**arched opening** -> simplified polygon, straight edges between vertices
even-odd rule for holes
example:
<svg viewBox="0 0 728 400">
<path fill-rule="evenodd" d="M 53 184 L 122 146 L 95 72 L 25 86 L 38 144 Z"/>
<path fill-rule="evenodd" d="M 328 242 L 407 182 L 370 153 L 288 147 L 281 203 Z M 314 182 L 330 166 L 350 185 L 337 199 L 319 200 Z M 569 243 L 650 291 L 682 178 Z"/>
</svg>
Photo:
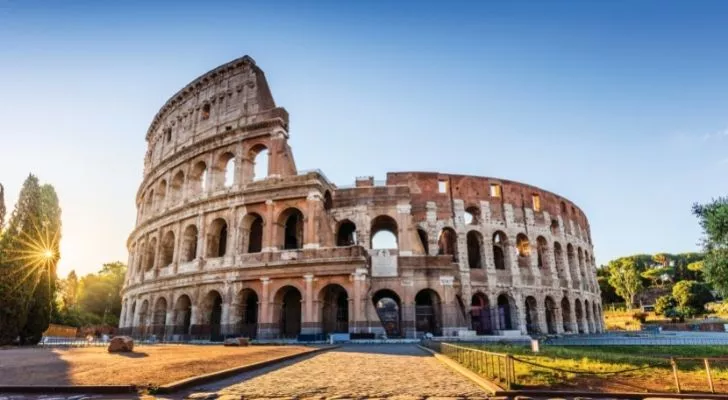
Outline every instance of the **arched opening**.
<svg viewBox="0 0 728 400">
<path fill-rule="evenodd" d="M 154 191 L 152 188 L 147 194 L 145 198 L 145 207 L 144 205 L 145 214 L 150 213 L 154 211 L 153 203 L 155 195 Z"/>
<path fill-rule="evenodd" d="M 349 319 L 348 308 L 348 296 L 346 290 L 341 286 L 337 284 L 329 284 L 322 289 L 319 295 L 319 300 L 322 304 L 321 311 L 322 330 L 324 334 L 337 333 L 349 333 L 349 328 L 348 323 Z"/>
<path fill-rule="evenodd" d="M 175 312 L 174 319 L 174 334 L 179 335 L 187 335 L 190 333 L 191 319 L 191 299 L 186 295 L 181 295 L 176 302 L 174 312 Z"/>
<path fill-rule="evenodd" d="M 227 248 L 228 227 L 226 221 L 221 218 L 217 218 L 211 223 L 209 237 L 208 235 L 207 257 L 213 258 L 225 256 Z"/>
<path fill-rule="evenodd" d="M 598 311 L 597 305 L 596 303 L 592 303 L 592 314 L 593 320 L 592 318 L 593 324 L 593 329 L 595 333 L 601 330 L 600 325 L 601 317 Z"/>
<path fill-rule="evenodd" d="M 457 261 L 457 236 L 455 232 L 452 228 L 447 227 L 442 229 L 439 236 L 438 241 L 438 255 L 451 255 L 454 261 Z"/>
<path fill-rule="evenodd" d="M 206 185 L 207 167 L 204 161 L 199 161 L 194 165 L 190 174 L 189 187 L 188 191 L 190 195 L 200 195 L 206 189 Z"/>
<path fill-rule="evenodd" d="M 185 229 L 183 234 L 182 253 L 182 261 L 187 262 L 194 260 L 197 256 L 198 228 L 194 225 L 188 225 Z"/>
<path fill-rule="evenodd" d="M 303 232 L 304 216 L 297 208 L 289 208 L 282 213 L 279 220 L 280 225 L 282 229 L 282 247 L 287 250 L 292 249 L 301 249 L 303 246 Z"/>
<path fill-rule="evenodd" d="M 546 240 L 543 236 L 538 236 L 537 241 L 537 265 L 539 269 L 550 268 L 549 261 L 547 254 L 548 250 L 548 244 Z"/>
<path fill-rule="evenodd" d="M 152 331 L 157 337 L 157 339 L 163 339 L 165 328 L 167 307 L 167 303 L 165 298 L 161 297 L 155 303 L 153 315 L 152 320 Z"/>
<path fill-rule="evenodd" d="M 156 197 L 155 201 L 157 205 L 157 208 L 162 209 L 166 208 L 165 207 L 165 201 L 167 189 L 167 181 L 163 179 L 160 183 L 156 192 Z"/>
<path fill-rule="evenodd" d="M 337 246 L 351 246 L 357 244 L 356 225 L 350 220 L 347 219 L 340 222 L 338 227 L 337 236 Z"/>
<path fill-rule="evenodd" d="M 182 192 L 184 184 L 184 174 L 182 171 L 178 171 L 174 176 L 171 182 L 170 187 L 170 203 L 175 204 L 179 203 L 182 199 Z"/>
<path fill-rule="evenodd" d="M 479 335 L 483 335 L 492 333 L 491 315 L 489 301 L 485 294 L 478 292 L 473 295 L 471 301 L 471 329 L 475 331 Z"/>
<path fill-rule="evenodd" d="M 512 322 L 511 302 L 506 294 L 502 294 L 498 297 L 497 302 L 498 318 L 499 326 L 501 330 L 513 330 L 514 326 Z"/>
<path fill-rule="evenodd" d="M 571 321 L 571 307 L 568 298 L 564 297 L 561 302 L 562 320 L 563 328 L 564 332 L 572 332 Z"/>
<path fill-rule="evenodd" d="M 465 209 L 464 217 L 464 221 L 466 225 L 476 225 L 480 224 L 480 211 L 479 207 L 472 206 Z"/>
<path fill-rule="evenodd" d="M 546 296 L 545 301 L 545 313 L 547 329 L 547 334 L 556 334 L 557 332 L 556 311 L 557 307 L 555 302 L 550 296 Z"/>
<path fill-rule="evenodd" d="M 436 336 L 442 336 L 441 313 L 441 305 L 439 296 L 433 289 L 423 289 L 416 294 L 415 299 L 415 322 L 416 331 L 423 334 L 430 333 Z"/>
<path fill-rule="evenodd" d="M 140 308 L 139 313 L 137 326 L 143 328 L 140 330 L 146 334 L 146 328 L 149 323 L 148 317 L 149 318 L 149 300 L 144 300 Z"/>
<path fill-rule="evenodd" d="M 397 235 L 398 229 L 396 221 L 392 218 L 386 215 L 380 215 L 372 220 L 370 232 L 371 232 L 371 249 L 398 249 L 398 239 Z"/>
<path fill-rule="evenodd" d="M 145 271 L 151 271 L 154 267 L 155 259 L 156 255 L 157 239 L 153 238 L 148 244 L 146 248 Z"/>
<path fill-rule="evenodd" d="M 173 263 L 174 254 L 175 236 L 172 231 L 168 231 L 163 237 L 162 246 L 162 261 L 161 266 L 165 267 Z"/>
<path fill-rule="evenodd" d="M 578 333 L 583 334 L 584 332 L 584 317 L 583 315 L 581 302 L 578 298 L 577 300 L 576 298 L 574 308 L 575 306 L 575 317 L 576 317 Z"/>
<path fill-rule="evenodd" d="M 577 249 L 577 258 L 579 271 L 581 279 L 581 282 L 586 282 L 584 258 L 584 255 L 582 250 L 579 246 Z"/>
<path fill-rule="evenodd" d="M 576 284 L 579 280 L 580 275 L 577 269 L 576 261 L 576 257 L 573 245 L 569 243 L 567 246 L 567 258 L 569 266 L 570 274 L 572 279 L 573 287 L 576 288 Z"/>
<path fill-rule="evenodd" d="M 500 270 L 506 270 L 505 255 L 505 247 L 507 242 L 507 238 L 505 234 L 500 231 L 496 231 L 493 236 L 493 254 L 495 269 Z"/>
<path fill-rule="evenodd" d="M 467 233 L 467 243 L 468 257 L 469 267 L 472 269 L 482 269 L 482 238 L 480 234 L 476 231 L 471 231 Z"/>
<path fill-rule="evenodd" d="M 399 296 L 393 291 L 387 289 L 383 289 L 376 292 L 372 298 L 375 309 L 385 331 L 387 337 L 401 337 L 403 334 L 401 327 L 401 302 Z"/>
<path fill-rule="evenodd" d="M 594 332 L 593 325 L 593 321 L 591 317 L 592 315 L 590 305 L 588 301 L 589 300 L 584 300 L 585 319 L 586 321 L 588 332 L 586 333 L 592 333 Z"/>
<path fill-rule="evenodd" d="M 518 256 L 518 263 L 519 267 L 525 268 L 529 268 L 531 260 L 530 258 L 531 254 L 530 242 L 527 236 L 523 234 L 518 234 L 516 238 L 516 245 Z"/>
<path fill-rule="evenodd" d="M 299 335 L 301 328 L 301 318 L 302 296 L 297 288 L 290 286 L 285 286 L 278 291 L 276 295 L 276 300 L 278 319 L 278 325 L 280 336 L 284 338 L 295 338 Z"/>
<path fill-rule="evenodd" d="M 213 290 L 208 293 L 203 303 L 203 309 L 205 320 L 205 324 L 208 327 L 203 327 L 202 332 L 203 335 L 209 332 L 210 341 L 222 341 L 223 337 L 221 333 L 222 307 L 222 297 L 219 292 Z"/>
<path fill-rule="evenodd" d="M 133 327 L 136 325 L 134 319 L 136 315 L 135 313 L 136 311 L 136 302 L 135 302 L 132 304 L 130 316 L 129 314 L 127 317 L 127 324 L 132 327 Z"/>
<path fill-rule="evenodd" d="M 330 210 L 333 206 L 333 201 L 331 193 L 327 190 L 324 194 L 323 199 L 323 204 L 324 210 Z"/>
<path fill-rule="evenodd" d="M 257 253 L 262 251 L 263 235 L 263 218 L 259 215 L 255 213 L 251 213 L 244 217 L 243 222 L 244 231 L 242 236 L 244 241 L 245 240 L 243 248 L 246 249 L 247 253 Z"/>
<path fill-rule="evenodd" d="M 235 181 L 235 155 L 231 152 L 224 152 L 218 159 L 216 165 L 216 171 L 215 187 L 220 188 L 228 188 L 232 187 Z"/>
<path fill-rule="evenodd" d="M 425 255 L 429 255 L 429 247 L 428 236 L 425 230 L 418 228 L 417 231 L 418 236 L 421 243 Z"/>
<path fill-rule="evenodd" d="M 559 242 L 554 242 L 554 257 L 558 278 L 565 280 L 566 276 L 565 268 L 564 264 L 563 251 L 562 247 Z M 564 285 L 565 281 L 561 284 Z"/>
<path fill-rule="evenodd" d="M 240 319 L 240 325 L 239 332 L 243 337 L 254 338 L 257 336 L 258 311 L 258 304 L 259 300 L 255 291 L 251 289 L 247 288 L 241 291 L 239 295 Z"/>
<path fill-rule="evenodd" d="M 251 154 L 251 158 L 253 161 L 253 179 L 258 180 L 265 179 L 269 174 L 268 165 L 269 167 L 269 152 L 267 148 L 262 145 L 258 145 L 252 149 Z"/>
<path fill-rule="evenodd" d="M 537 301 L 533 296 L 529 296 L 525 298 L 526 324 L 527 334 L 536 334 L 540 333 L 539 320 L 538 321 Z"/>
<path fill-rule="evenodd" d="M 205 104 L 204 104 L 201 111 L 201 118 L 202 120 L 206 120 L 210 118 L 211 107 L 209 103 Z"/>
</svg>

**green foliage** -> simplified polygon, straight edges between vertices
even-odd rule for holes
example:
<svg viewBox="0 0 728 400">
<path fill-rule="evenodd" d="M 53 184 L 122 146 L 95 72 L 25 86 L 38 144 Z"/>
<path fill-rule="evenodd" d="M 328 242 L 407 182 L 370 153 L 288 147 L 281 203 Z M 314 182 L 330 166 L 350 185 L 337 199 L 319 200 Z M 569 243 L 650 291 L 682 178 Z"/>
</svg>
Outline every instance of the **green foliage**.
<svg viewBox="0 0 728 400">
<path fill-rule="evenodd" d="M 690 317 L 701 314 L 705 312 L 705 304 L 712 301 L 713 297 L 708 286 L 704 283 L 693 281 L 681 281 L 674 285 L 672 294 L 677 305 L 678 312 L 686 317 Z"/>
<path fill-rule="evenodd" d="M 703 245 L 707 255 L 704 261 L 702 270 L 707 282 L 711 283 L 715 289 L 725 296 L 728 296 L 728 197 L 722 197 L 704 205 L 694 203 L 692 211 L 698 218 L 705 235 Z"/>
<path fill-rule="evenodd" d="M 3 229 L 6 211 L 6 208 L 4 200 L 4 188 L 2 184 L 0 184 L 0 236 L 2 235 L 2 231 Z"/>
<path fill-rule="evenodd" d="M 665 281 L 672 281 L 675 272 L 674 268 L 667 266 L 659 266 L 657 267 L 649 268 L 643 271 L 640 275 L 644 278 L 650 280 L 652 286 L 656 286 L 661 285 L 665 283 Z"/>
<path fill-rule="evenodd" d="M 632 314 L 632 319 L 633 319 L 642 323 L 645 323 L 649 314 L 645 312 L 636 312 Z"/>
<path fill-rule="evenodd" d="M 117 325 L 121 311 L 121 297 L 120 293 L 126 271 L 126 265 L 120 262 L 112 262 L 103 265 L 99 273 L 86 275 L 79 280 L 73 270 L 66 279 L 61 281 L 61 291 L 59 296 L 62 305 L 54 320 L 55 323 L 79 327 L 98 324 Z"/>
<path fill-rule="evenodd" d="M 634 299 L 636 295 L 643 286 L 639 274 L 637 263 L 632 258 L 623 258 L 609 262 L 609 275 L 608 282 L 615 290 L 616 294 L 623 298 L 629 305 L 634 304 Z"/>
<path fill-rule="evenodd" d="M 663 315 L 667 316 L 665 313 L 669 310 L 674 309 L 677 305 L 675 298 L 671 295 L 664 295 L 656 299 L 655 306 L 655 315 Z"/>
</svg>

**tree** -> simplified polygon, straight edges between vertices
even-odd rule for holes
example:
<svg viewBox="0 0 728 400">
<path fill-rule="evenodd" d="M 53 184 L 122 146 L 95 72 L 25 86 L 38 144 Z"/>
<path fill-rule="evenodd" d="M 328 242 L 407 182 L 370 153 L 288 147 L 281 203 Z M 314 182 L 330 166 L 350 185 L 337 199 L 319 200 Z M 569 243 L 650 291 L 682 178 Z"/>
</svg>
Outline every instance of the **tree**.
<svg viewBox="0 0 728 400">
<path fill-rule="evenodd" d="M 707 204 L 703 205 L 697 203 L 693 205 L 692 213 L 698 217 L 700 225 L 704 232 L 703 246 L 706 252 L 706 256 L 703 265 L 703 273 L 707 282 L 708 282 L 718 291 L 724 296 L 728 296 L 728 197 L 721 197 Z"/>
<path fill-rule="evenodd" d="M 608 267 L 602 266 L 597 269 L 597 281 L 599 285 L 602 301 L 603 304 L 607 304 L 616 303 L 621 301 L 620 297 L 617 295 L 613 287 L 609 284 L 608 280 L 610 275 Z"/>
<path fill-rule="evenodd" d="M 60 255 L 59 243 L 61 226 L 61 211 L 57 195 L 53 186 L 47 184 L 40 187 L 41 205 L 39 220 L 39 234 L 44 237 L 38 238 L 40 248 L 36 250 L 41 252 L 42 264 L 36 273 L 36 284 L 31 295 L 26 325 L 22 329 L 20 334 L 21 344 L 36 344 L 41 340 L 43 332 L 48 328 L 55 298 L 57 276 L 56 271 L 57 265 Z"/>
<path fill-rule="evenodd" d="M 672 296 L 677 304 L 678 309 L 684 316 L 691 316 L 703 314 L 705 311 L 705 304 L 713 300 L 713 297 L 708 286 L 704 283 L 693 281 L 681 281 L 673 286 Z"/>
<path fill-rule="evenodd" d="M 652 287 L 656 286 L 661 285 L 666 281 L 671 281 L 674 274 L 674 268 L 667 266 L 657 266 L 659 267 L 648 268 L 639 275 L 643 278 L 649 279 Z"/>
<path fill-rule="evenodd" d="M 2 233 L 6 211 L 6 209 L 4 201 L 4 188 L 2 184 L 0 184 L 0 236 Z"/>
<path fill-rule="evenodd" d="M 122 302 L 120 292 L 123 285 L 126 269 L 126 265 L 121 262 L 105 263 L 98 274 L 90 274 L 83 277 L 80 281 L 78 287 L 78 304 L 81 310 L 92 314 L 98 317 L 104 323 L 114 324 L 118 322 L 121 311 Z"/>
<path fill-rule="evenodd" d="M 674 309 L 677 305 L 677 303 L 672 295 L 664 295 L 657 298 L 655 304 L 655 314 L 668 316 L 670 310 Z"/>
<path fill-rule="evenodd" d="M 623 258 L 609 262 L 609 271 L 610 273 L 608 281 L 611 286 L 614 287 L 616 293 L 626 301 L 630 307 L 634 303 L 634 299 L 636 295 L 642 287 L 642 282 L 634 259 L 628 258 Z"/>
<path fill-rule="evenodd" d="M 41 208 L 41 190 L 36 176 L 30 175 L 25 181 L 22 187 L 15 207 L 0 241 L 0 305 L 0 345 L 12 343 L 20 334 L 21 330 L 26 324 L 31 296 L 38 282 L 37 266 L 33 254 L 29 252 L 28 238 L 37 235 L 40 224 Z"/>
<path fill-rule="evenodd" d="M 78 279 L 75 270 L 71 270 L 67 277 L 63 282 L 62 299 L 64 308 L 69 309 L 75 307 L 77 301 Z"/>
</svg>

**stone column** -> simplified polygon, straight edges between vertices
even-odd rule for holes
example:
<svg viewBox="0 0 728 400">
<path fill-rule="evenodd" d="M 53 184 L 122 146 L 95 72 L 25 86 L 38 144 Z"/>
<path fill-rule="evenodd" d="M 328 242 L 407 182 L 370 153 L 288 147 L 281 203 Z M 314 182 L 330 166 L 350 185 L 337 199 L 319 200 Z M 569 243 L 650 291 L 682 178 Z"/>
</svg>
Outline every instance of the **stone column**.
<svg viewBox="0 0 728 400">
<path fill-rule="evenodd" d="M 515 293 L 514 298 L 516 303 L 516 307 L 515 307 L 517 315 L 518 323 L 518 327 L 523 335 L 527 335 L 526 316 L 526 309 L 525 300 L 521 293 Z"/>
<path fill-rule="evenodd" d="M 204 265 L 203 262 L 203 258 L 205 257 L 206 231 L 206 226 L 204 215 L 200 213 L 197 218 L 198 235 L 197 240 L 197 253 L 196 258 L 199 263 L 198 268 L 200 270 L 202 270 Z"/>
<path fill-rule="evenodd" d="M 579 332 L 579 327 L 580 321 L 577 320 L 576 316 L 575 299 L 570 298 L 568 299 L 570 306 L 570 312 L 571 310 L 569 317 L 570 321 L 569 322 L 571 329 L 572 333 L 578 334 Z"/>
<path fill-rule="evenodd" d="M 554 319 L 555 329 L 556 333 L 560 335 L 564 333 L 563 311 L 559 305 L 556 305 L 556 307 L 554 310 Z"/>
<path fill-rule="evenodd" d="M 266 206 L 265 227 L 263 238 L 262 248 L 262 252 L 267 252 L 276 251 L 277 247 L 275 241 L 277 225 L 274 219 L 274 202 L 269 199 L 265 202 Z"/>
<path fill-rule="evenodd" d="M 155 257 L 153 265 L 153 270 L 155 278 L 159 277 L 160 273 L 161 264 L 162 256 L 161 258 L 162 240 L 162 232 L 161 227 L 157 229 L 157 246 L 155 250 Z"/>
<path fill-rule="evenodd" d="M 353 278 L 354 280 L 353 299 L 351 303 L 352 305 L 352 318 L 350 320 L 354 321 L 353 328 L 350 325 L 350 331 L 356 331 L 363 326 L 365 320 L 362 300 L 362 297 L 366 291 L 367 268 L 356 268 Z"/>
<path fill-rule="evenodd" d="M 181 222 L 178 221 L 175 225 L 174 231 L 175 233 L 175 242 L 174 247 L 175 245 L 173 256 L 173 269 L 172 274 L 175 275 L 178 273 L 178 268 L 180 261 L 180 255 L 182 251 L 183 235 L 182 229 Z"/>
<path fill-rule="evenodd" d="M 306 214 L 304 218 L 305 224 L 304 228 L 303 249 L 314 249 L 319 248 L 318 227 L 317 223 L 321 208 L 322 202 L 321 193 L 314 191 L 308 193 L 307 199 Z"/>
<path fill-rule="evenodd" d="M 546 314 L 545 303 L 542 301 L 539 302 L 537 298 L 536 312 L 538 321 L 538 328 L 540 333 L 544 334 L 548 333 L 548 329 L 547 318 Z"/>
<path fill-rule="evenodd" d="M 262 285 L 261 297 L 259 299 L 259 309 L 258 336 L 262 338 L 267 338 L 272 337 L 272 333 L 273 319 L 271 314 L 269 289 L 270 283 L 270 279 L 267 277 L 260 278 Z"/>
<path fill-rule="evenodd" d="M 208 157 L 204 187 L 201 194 L 204 196 L 208 196 L 209 194 L 213 192 L 213 186 L 212 188 L 214 182 L 213 177 L 215 172 L 214 163 L 214 153 L 210 153 Z"/>
<path fill-rule="evenodd" d="M 407 204 L 397 204 L 397 222 L 399 231 L 397 234 L 399 253 L 400 256 L 412 256 L 411 231 L 412 227 L 411 218 L 411 206 L 408 202 Z"/>
<path fill-rule="evenodd" d="M 317 326 L 314 316 L 313 282 L 314 278 L 314 274 L 305 274 L 303 277 L 305 285 L 303 296 L 302 313 L 302 326 L 301 333 L 305 334 L 318 333 L 320 332 L 320 324 Z"/>
</svg>

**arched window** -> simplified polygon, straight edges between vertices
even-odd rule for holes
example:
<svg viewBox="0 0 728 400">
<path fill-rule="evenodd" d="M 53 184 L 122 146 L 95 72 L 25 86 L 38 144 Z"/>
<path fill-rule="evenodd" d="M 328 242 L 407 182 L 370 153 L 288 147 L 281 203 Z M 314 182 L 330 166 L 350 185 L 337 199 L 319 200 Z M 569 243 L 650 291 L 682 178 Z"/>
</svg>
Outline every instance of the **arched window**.
<svg viewBox="0 0 728 400">
<path fill-rule="evenodd" d="M 204 104 L 201 111 L 201 118 L 202 120 L 206 120 L 210 118 L 211 108 L 210 104 L 208 103 L 206 104 Z"/>
<path fill-rule="evenodd" d="M 499 231 L 493 234 L 493 254 L 495 269 L 502 270 L 506 270 L 505 255 L 505 248 L 507 243 L 507 239 L 506 235 L 502 232 Z"/>
<path fill-rule="evenodd" d="M 516 238 L 516 243 L 518 255 L 518 263 L 520 267 L 530 267 L 530 256 L 531 254 L 530 243 L 526 235 L 522 234 L 518 234 Z"/>
<path fill-rule="evenodd" d="M 282 241 L 281 246 L 282 244 L 283 249 L 301 249 L 303 246 L 303 231 L 304 217 L 300 210 L 293 208 L 289 208 L 280 214 L 279 222 L 281 233 L 280 238 Z"/>
<path fill-rule="evenodd" d="M 164 236 L 162 243 L 162 261 L 161 266 L 165 267 L 173 263 L 174 252 L 175 236 L 172 231 L 168 231 Z"/>
<path fill-rule="evenodd" d="M 559 242 L 554 242 L 554 258 L 558 277 L 564 279 L 566 277 L 565 273 L 565 269 L 563 255 L 563 251 L 562 247 Z"/>
<path fill-rule="evenodd" d="M 206 187 L 207 165 L 202 161 L 198 161 L 194 166 L 190 175 L 190 184 L 189 191 L 191 195 L 198 195 L 205 191 Z"/>
<path fill-rule="evenodd" d="M 452 255 L 454 260 L 457 260 L 457 236 L 455 232 L 452 228 L 447 227 L 443 229 L 440 233 L 438 240 L 438 255 Z"/>
<path fill-rule="evenodd" d="M 425 230 L 418 228 L 417 231 L 419 239 L 422 245 L 423 249 L 425 255 L 429 255 L 429 247 L 428 236 Z"/>
<path fill-rule="evenodd" d="M 170 187 L 170 203 L 175 204 L 179 203 L 182 199 L 182 191 L 184 183 L 184 174 L 182 171 L 178 171 L 174 176 L 171 182 Z"/>
<path fill-rule="evenodd" d="M 207 257 L 222 257 L 226 254 L 228 230 L 228 226 L 225 220 L 221 218 L 217 218 L 210 224 L 210 233 L 208 245 Z"/>
<path fill-rule="evenodd" d="M 258 145 L 253 148 L 251 152 L 251 158 L 253 161 L 253 179 L 258 180 L 265 179 L 269 174 L 269 152 L 267 148 L 262 145 Z"/>
<path fill-rule="evenodd" d="M 153 189 L 147 193 L 147 194 L 145 198 L 145 207 L 144 205 L 145 214 L 150 213 L 154 210 L 153 203 L 155 195 L 155 193 Z"/>
<path fill-rule="evenodd" d="M 182 253 L 182 262 L 188 262 L 194 260 L 197 256 L 198 228 L 194 225 L 188 225 L 185 229 L 183 234 Z"/>
<path fill-rule="evenodd" d="M 337 246 L 351 246 L 357 244 L 356 227 L 354 223 L 348 219 L 340 222 L 337 233 Z"/>
<path fill-rule="evenodd" d="M 480 209 L 477 207 L 473 206 L 466 208 L 464 215 L 464 220 L 465 224 L 470 225 L 478 225 L 480 222 Z"/>
<path fill-rule="evenodd" d="M 154 264 L 156 255 L 157 239 L 153 238 L 148 244 L 146 250 L 145 267 L 145 271 L 150 271 L 154 268 Z"/>
<path fill-rule="evenodd" d="M 537 262 L 538 268 L 542 269 L 545 268 L 550 267 L 548 264 L 549 261 L 547 256 L 548 248 L 548 244 L 546 240 L 542 235 L 537 238 Z"/>
<path fill-rule="evenodd" d="M 477 231 L 470 231 L 467 235 L 468 263 L 471 269 L 478 269 L 482 268 L 482 259 L 481 255 L 482 247 L 482 238 Z"/>
<path fill-rule="evenodd" d="M 396 221 L 392 218 L 386 215 L 381 215 L 372 220 L 370 232 L 371 232 L 371 249 L 398 249 L 398 229 Z"/>
<path fill-rule="evenodd" d="M 157 208 L 162 209 L 166 208 L 165 207 L 165 202 L 167 187 L 167 181 L 163 179 L 160 183 L 157 190 L 156 200 Z"/>
<path fill-rule="evenodd" d="M 243 240 L 247 240 L 243 244 L 245 249 L 247 249 L 247 253 L 257 253 L 262 251 L 263 231 L 263 220 L 261 216 L 255 213 L 252 213 L 245 216 L 243 220 L 243 225 L 244 229 Z"/>
<path fill-rule="evenodd" d="M 233 186 L 235 179 L 235 155 L 231 152 L 224 152 L 217 160 L 215 168 L 215 188 L 228 188 Z"/>
<path fill-rule="evenodd" d="M 570 242 L 567 246 L 567 259 L 569 266 L 570 273 L 572 280 L 574 284 L 578 281 L 580 275 L 578 269 L 575 251 L 573 246 Z"/>
<path fill-rule="evenodd" d="M 333 206 L 333 201 L 331 193 L 327 190 L 324 194 L 323 200 L 323 204 L 324 210 L 330 210 Z"/>
</svg>

